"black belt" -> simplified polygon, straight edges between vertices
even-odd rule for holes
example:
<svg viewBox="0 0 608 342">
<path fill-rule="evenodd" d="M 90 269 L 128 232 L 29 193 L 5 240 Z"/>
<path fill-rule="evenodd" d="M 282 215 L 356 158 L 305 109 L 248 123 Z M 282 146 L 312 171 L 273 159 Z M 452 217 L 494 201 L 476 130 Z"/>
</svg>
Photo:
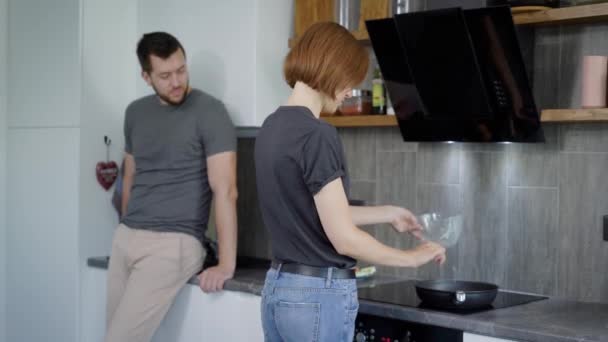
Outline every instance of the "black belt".
<svg viewBox="0 0 608 342">
<path fill-rule="evenodd" d="M 324 267 L 317 267 L 294 263 L 283 263 L 280 270 L 284 272 L 307 276 L 326 278 L 328 275 L 330 268 Z M 348 269 L 332 268 L 332 279 L 356 279 L 355 271 L 352 269 Z M 271 267 L 276 270 L 280 263 L 272 260 Z"/>
</svg>

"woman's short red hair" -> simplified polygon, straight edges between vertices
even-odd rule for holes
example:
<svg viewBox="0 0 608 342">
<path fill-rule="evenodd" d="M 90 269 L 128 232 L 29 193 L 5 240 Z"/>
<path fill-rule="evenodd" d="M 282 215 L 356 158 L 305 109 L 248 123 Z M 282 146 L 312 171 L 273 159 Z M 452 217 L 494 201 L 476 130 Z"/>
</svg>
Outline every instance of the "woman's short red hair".
<svg viewBox="0 0 608 342">
<path fill-rule="evenodd" d="M 335 98 L 336 92 L 341 91 L 347 88 L 356 86 L 364 80 L 368 70 L 369 58 L 367 51 L 353 36 L 349 31 L 336 23 L 330 22 L 321 22 L 312 25 L 296 42 L 286 57 L 284 64 L 284 76 L 288 84 L 293 88 L 296 82 L 300 81 L 331 98 Z"/>
</svg>

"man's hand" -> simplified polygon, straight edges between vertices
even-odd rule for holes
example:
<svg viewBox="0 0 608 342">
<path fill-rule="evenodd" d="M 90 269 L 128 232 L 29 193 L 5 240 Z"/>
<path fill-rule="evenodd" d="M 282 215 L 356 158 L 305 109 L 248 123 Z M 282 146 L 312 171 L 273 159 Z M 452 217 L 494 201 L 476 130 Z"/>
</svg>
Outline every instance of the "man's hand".
<svg viewBox="0 0 608 342">
<path fill-rule="evenodd" d="M 391 219 L 390 222 L 394 229 L 398 232 L 408 232 L 417 238 L 422 240 L 422 232 L 423 228 L 418 222 L 415 216 L 408 210 L 404 208 L 393 206 L 388 207 Z"/>
<path fill-rule="evenodd" d="M 234 268 L 231 269 L 226 267 L 219 266 L 215 266 L 207 269 L 201 273 L 198 277 L 199 281 L 199 285 L 202 290 L 207 293 L 216 292 L 222 290 L 226 280 L 233 278 L 234 274 Z"/>
</svg>

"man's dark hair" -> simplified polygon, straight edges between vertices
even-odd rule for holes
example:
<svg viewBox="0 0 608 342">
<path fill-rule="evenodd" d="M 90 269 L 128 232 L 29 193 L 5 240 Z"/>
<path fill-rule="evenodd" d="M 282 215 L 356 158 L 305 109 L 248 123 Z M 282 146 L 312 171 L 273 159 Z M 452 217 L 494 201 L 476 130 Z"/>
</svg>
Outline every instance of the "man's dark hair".
<svg viewBox="0 0 608 342">
<path fill-rule="evenodd" d="M 163 59 L 166 59 L 179 49 L 181 49 L 185 57 L 185 50 L 179 41 L 173 36 L 165 32 L 153 32 L 144 34 L 138 43 L 137 48 L 137 54 L 142 70 L 149 73 L 152 69 L 149 56 L 154 55 Z"/>
</svg>

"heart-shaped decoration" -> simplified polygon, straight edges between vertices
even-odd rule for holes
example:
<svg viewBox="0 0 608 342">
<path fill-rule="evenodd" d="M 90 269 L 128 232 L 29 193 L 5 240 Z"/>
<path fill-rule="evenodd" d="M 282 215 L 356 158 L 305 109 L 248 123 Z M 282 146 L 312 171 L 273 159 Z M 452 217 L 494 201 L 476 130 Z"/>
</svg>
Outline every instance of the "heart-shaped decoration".
<svg viewBox="0 0 608 342">
<path fill-rule="evenodd" d="M 113 161 L 106 162 L 98 162 L 96 166 L 96 176 L 99 183 L 106 191 L 109 190 L 116 180 L 118 173 L 118 168 L 117 164 Z"/>
</svg>

